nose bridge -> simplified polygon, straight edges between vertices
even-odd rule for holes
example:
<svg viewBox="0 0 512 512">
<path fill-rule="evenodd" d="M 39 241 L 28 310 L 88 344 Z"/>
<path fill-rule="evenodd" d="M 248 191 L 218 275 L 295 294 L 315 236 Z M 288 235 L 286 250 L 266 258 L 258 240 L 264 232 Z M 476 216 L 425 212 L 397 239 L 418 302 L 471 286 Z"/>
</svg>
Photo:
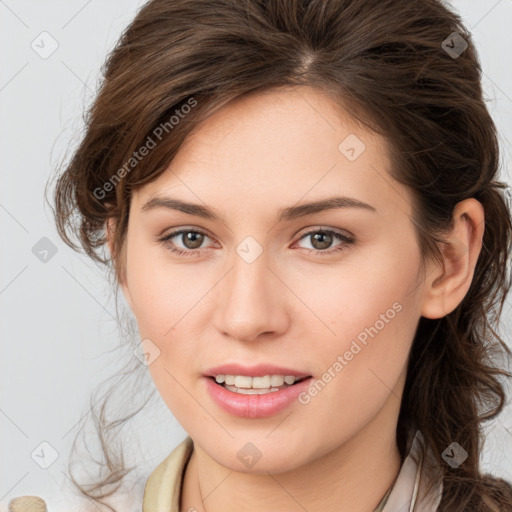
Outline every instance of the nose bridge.
<svg viewBox="0 0 512 512">
<path fill-rule="evenodd" d="M 280 329 L 279 323 L 283 318 L 284 306 L 277 303 L 282 300 L 283 295 L 277 288 L 282 285 L 271 269 L 271 260 L 270 256 L 256 240 L 251 237 L 246 238 L 236 248 L 231 261 L 231 269 L 222 287 L 222 295 L 217 313 L 218 329 L 239 340 L 256 338 L 261 332 L 271 332 Z"/>
<path fill-rule="evenodd" d="M 230 294 L 233 298 L 237 298 L 239 304 L 243 304 L 246 297 L 254 301 L 264 298 L 268 293 L 270 271 L 268 267 L 269 263 L 269 258 L 265 255 L 261 254 L 253 260 L 250 258 L 246 259 L 245 256 L 251 255 L 251 250 L 241 256 L 239 252 L 239 248 L 237 248 L 237 253 L 233 260 L 233 265 L 230 280 Z"/>
</svg>

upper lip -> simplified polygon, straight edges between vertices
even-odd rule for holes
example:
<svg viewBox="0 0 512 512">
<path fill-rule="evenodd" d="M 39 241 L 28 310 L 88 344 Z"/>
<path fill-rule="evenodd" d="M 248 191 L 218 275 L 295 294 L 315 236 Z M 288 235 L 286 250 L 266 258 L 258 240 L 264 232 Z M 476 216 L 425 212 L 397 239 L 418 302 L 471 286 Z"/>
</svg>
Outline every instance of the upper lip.
<svg viewBox="0 0 512 512">
<path fill-rule="evenodd" d="M 227 375 L 232 375 L 249 376 L 253 377 L 271 375 L 295 376 L 300 378 L 312 376 L 310 374 L 302 372 L 301 371 L 271 364 L 259 364 L 255 366 L 247 366 L 235 363 L 228 364 L 225 364 L 211 368 L 205 372 L 205 376 L 210 377 L 214 377 L 220 374 Z"/>
</svg>

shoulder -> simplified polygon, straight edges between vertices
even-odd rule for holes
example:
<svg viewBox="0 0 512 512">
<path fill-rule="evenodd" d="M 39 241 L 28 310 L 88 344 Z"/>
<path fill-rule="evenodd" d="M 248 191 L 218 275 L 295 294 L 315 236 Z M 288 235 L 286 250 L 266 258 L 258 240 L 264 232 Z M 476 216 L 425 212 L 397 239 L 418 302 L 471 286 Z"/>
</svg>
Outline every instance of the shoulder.
<svg viewBox="0 0 512 512">
<path fill-rule="evenodd" d="M 9 512 L 47 512 L 47 507 L 45 501 L 41 497 L 30 495 L 32 496 L 22 496 L 14 498 L 9 502 Z"/>
<path fill-rule="evenodd" d="M 184 470 L 193 451 L 193 441 L 188 435 L 156 468 L 148 477 L 145 487 L 143 501 L 143 511 L 150 510 L 175 510 L 178 505 L 179 508 L 179 496 Z"/>
<path fill-rule="evenodd" d="M 75 512 L 97 512 L 98 508 L 89 501 L 69 498 L 64 498 L 53 494 L 44 498 L 34 495 L 19 496 L 11 499 L 6 510 L 0 506 L 0 512 L 48 512 L 48 505 L 51 512 L 63 512 L 71 509 Z"/>
</svg>

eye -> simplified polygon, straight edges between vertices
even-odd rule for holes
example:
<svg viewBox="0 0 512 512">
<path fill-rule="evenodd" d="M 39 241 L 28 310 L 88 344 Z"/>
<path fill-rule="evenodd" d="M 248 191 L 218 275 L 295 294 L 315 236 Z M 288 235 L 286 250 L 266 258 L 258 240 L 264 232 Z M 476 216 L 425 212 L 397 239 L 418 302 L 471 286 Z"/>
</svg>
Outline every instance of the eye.
<svg viewBox="0 0 512 512">
<path fill-rule="evenodd" d="M 158 240 L 163 243 L 168 247 L 170 251 L 178 255 L 192 256 L 199 254 L 198 248 L 200 247 L 205 237 L 209 238 L 207 234 L 200 230 L 184 229 L 171 232 Z M 184 244 L 185 250 L 176 247 L 175 243 L 171 242 L 172 239 L 177 237 Z M 186 234 L 188 236 L 182 236 Z"/>
<path fill-rule="evenodd" d="M 347 246 L 354 243 L 353 239 L 341 233 L 332 230 L 318 229 L 317 230 L 309 231 L 300 238 L 299 241 L 309 237 L 312 241 L 313 249 L 307 249 L 309 253 L 314 253 L 320 255 L 329 255 L 343 250 L 347 248 Z M 342 243 L 339 244 L 333 249 L 326 251 L 326 249 L 331 245 L 334 240 L 338 240 Z"/>
<path fill-rule="evenodd" d="M 206 238 L 210 238 L 206 233 L 201 230 L 195 229 L 182 229 L 171 232 L 158 240 L 162 243 L 174 254 L 188 256 L 196 256 L 200 254 L 201 246 Z M 354 243 L 353 239 L 336 231 L 323 229 L 317 229 L 305 233 L 298 241 L 311 237 L 313 244 L 313 249 L 306 249 L 309 253 L 313 253 L 319 255 L 330 255 L 345 249 L 350 244 Z M 177 247 L 175 243 L 171 241 L 175 238 L 184 245 L 184 248 Z M 334 249 L 326 250 L 336 240 L 341 241 Z"/>
</svg>

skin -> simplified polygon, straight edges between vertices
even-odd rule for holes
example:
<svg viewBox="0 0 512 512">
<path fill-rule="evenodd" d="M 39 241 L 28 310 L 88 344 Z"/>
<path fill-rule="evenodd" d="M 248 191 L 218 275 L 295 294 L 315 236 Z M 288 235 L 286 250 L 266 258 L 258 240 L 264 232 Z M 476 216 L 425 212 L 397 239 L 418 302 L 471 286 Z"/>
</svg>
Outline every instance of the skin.
<svg viewBox="0 0 512 512">
<path fill-rule="evenodd" d="M 422 273 L 414 230 L 410 192 L 388 175 L 390 163 L 385 139 L 365 130 L 321 91 L 306 87 L 268 91 L 233 101 L 213 115 L 190 136 L 168 169 L 160 177 L 133 194 L 122 263 L 127 275 L 121 286 L 138 323 L 141 339 L 150 339 L 161 352 L 148 368 L 166 405 L 194 441 L 194 451 L 185 472 L 180 510 L 219 512 L 264 510 L 366 512 L 375 508 L 397 476 L 401 463 L 395 435 L 409 352 L 420 316 L 439 318 L 454 310 L 468 291 L 482 243 L 485 216 L 481 204 L 473 198 L 459 203 L 454 210 L 454 226 L 443 248 L 444 266 L 430 260 Z M 209 368 L 229 361 L 250 364 L 266 362 L 297 368 L 319 379 L 366 327 L 372 326 L 396 301 L 403 307 L 335 376 L 308 404 L 296 403 L 273 417 L 254 419 L 236 417 L 219 408 L 208 395 L 202 375 Z M 346 195 L 371 204 L 377 212 L 357 208 L 335 209 L 276 224 L 277 209 L 337 195 Z M 213 221 L 165 208 L 141 211 L 141 207 L 155 195 L 167 195 L 213 208 L 225 220 Z M 199 229 L 208 233 L 197 250 L 180 235 L 164 244 L 157 239 L 178 228 Z M 236 253 L 237 246 L 248 236 L 253 236 L 264 252 L 250 265 Z M 351 133 L 365 143 L 365 150 L 352 162 L 337 147 Z M 349 245 L 334 238 L 323 245 L 306 232 L 323 228 L 354 237 Z M 263 457 L 250 469 L 236 455 L 248 441 L 257 446 Z M 172 243 L 183 250 L 196 251 L 196 256 L 178 256 L 169 251 Z M 110 236 L 116 227 L 108 222 Z M 344 243 L 343 251 L 331 252 Z"/>
</svg>

